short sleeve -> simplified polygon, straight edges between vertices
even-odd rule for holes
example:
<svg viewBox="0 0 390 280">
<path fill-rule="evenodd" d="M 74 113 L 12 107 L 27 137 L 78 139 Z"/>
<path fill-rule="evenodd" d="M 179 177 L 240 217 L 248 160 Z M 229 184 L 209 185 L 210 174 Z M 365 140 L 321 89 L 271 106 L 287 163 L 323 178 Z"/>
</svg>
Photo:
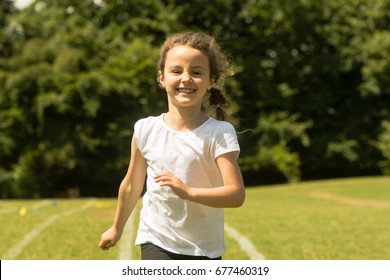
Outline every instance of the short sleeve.
<svg viewBox="0 0 390 280">
<path fill-rule="evenodd" d="M 231 152 L 236 151 L 240 152 L 240 149 L 236 132 L 234 128 L 230 123 L 226 122 L 221 122 L 221 124 L 220 129 L 217 129 L 216 142 L 214 153 L 214 158 L 216 158 L 221 155 Z"/>
<path fill-rule="evenodd" d="M 148 116 L 150 117 L 139 119 L 134 125 L 134 131 L 133 136 L 137 145 L 137 146 L 141 152 L 141 154 L 147 144 L 148 138 L 150 134 L 155 128 L 158 123 L 159 118 L 158 117 Z"/>
<path fill-rule="evenodd" d="M 134 124 L 134 132 L 133 136 L 135 139 L 136 145 L 137 143 L 138 148 L 140 148 L 139 142 L 141 126 L 142 126 L 142 120 L 143 119 L 139 120 Z"/>
<path fill-rule="evenodd" d="M 137 146 L 138 147 L 140 151 L 142 151 L 146 143 L 144 142 L 146 141 L 145 136 L 148 132 L 150 120 L 149 119 L 151 118 L 142 118 L 144 119 L 139 119 L 134 125 L 134 133 L 133 135 L 135 139 Z"/>
</svg>

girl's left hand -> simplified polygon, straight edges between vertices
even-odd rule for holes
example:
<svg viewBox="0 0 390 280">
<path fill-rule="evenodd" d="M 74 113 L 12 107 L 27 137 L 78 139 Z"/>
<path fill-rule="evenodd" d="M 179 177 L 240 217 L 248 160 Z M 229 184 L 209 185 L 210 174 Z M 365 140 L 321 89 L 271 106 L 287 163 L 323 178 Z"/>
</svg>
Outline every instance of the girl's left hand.
<svg viewBox="0 0 390 280">
<path fill-rule="evenodd" d="M 157 184 L 158 182 L 161 187 L 170 187 L 179 197 L 183 199 L 187 199 L 189 195 L 189 192 L 190 188 L 181 181 L 181 180 L 171 173 L 167 171 L 163 171 L 163 172 L 158 173 L 154 179 Z"/>
</svg>

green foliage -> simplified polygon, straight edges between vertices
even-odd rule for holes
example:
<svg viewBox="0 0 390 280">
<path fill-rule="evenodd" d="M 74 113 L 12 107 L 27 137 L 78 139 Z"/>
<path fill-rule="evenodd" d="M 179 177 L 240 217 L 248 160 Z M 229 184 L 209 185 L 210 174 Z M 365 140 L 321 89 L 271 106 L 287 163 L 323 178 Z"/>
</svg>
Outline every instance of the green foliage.
<svg viewBox="0 0 390 280">
<path fill-rule="evenodd" d="M 312 124 L 308 121 L 304 122 L 299 122 L 299 114 L 291 115 L 286 111 L 281 111 L 266 115 L 261 115 L 256 128 L 255 133 L 260 135 L 253 151 L 254 156 L 246 158 L 242 160 L 242 168 L 245 170 L 258 170 L 264 167 L 274 166 L 282 173 L 289 182 L 295 182 L 301 180 L 301 170 L 300 172 L 301 162 L 300 157 L 298 153 L 291 150 L 291 142 L 296 141 L 302 146 L 307 147 L 310 145 L 310 140 L 308 136 L 305 132 Z"/>
<path fill-rule="evenodd" d="M 384 174 L 389 175 L 390 175 L 390 121 L 383 121 L 382 124 L 382 132 L 378 135 L 378 139 L 377 141 L 373 141 L 373 144 L 380 150 L 382 154 L 384 159 L 380 161 L 379 160 L 379 165 L 382 169 Z"/>
<path fill-rule="evenodd" d="M 0 179 L 2 197 L 16 197 L 51 196 L 68 188 L 79 187 L 82 195 L 114 195 L 128 163 L 130 139 L 134 122 L 141 117 L 160 114 L 166 107 L 166 98 L 156 82 L 156 69 L 160 45 L 168 34 L 187 29 L 204 30 L 216 36 L 231 57 L 236 77 L 227 80 L 226 91 L 231 100 L 231 108 L 238 131 L 252 130 L 240 135 L 241 152 L 240 161 L 244 175 L 270 171 L 292 183 L 303 178 L 365 175 L 388 173 L 387 134 L 387 123 L 389 119 L 390 87 L 388 76 L 390 65 L 389 1 L 381 0 L 316 1 L 312 0 L 285 1 L 239 0 L 198 1 L 194 3 L 182 0 L 104 1 L 66 1 L 38 0 L 23 11 L 15 9 L 10 1 L 3 1 L 0 12 Z M 256 177 L 256 183 L 262 180 Z"/>
<path fill-rule="evenodd" d="M 113 26 L 114 18 L 102 26 L 100 21 L 90 21 L 106 7 L 91 6 L 77 2 L 64 4 L 48 1 L 37 1 L 33 6 L 12 15 L 13 24 L 21 28 L 10 29 L 9 36 L 14 36 L 14 54 L 8 59 L 4 58 L 0 59 L 1 71 L 0 81 L 5 86 L 1 96 L 0 111 L 1 125 L 4 129 L 0 134 L 3 196 L 19 197 L 52 196 L 71 187 L 79 187 L 83 195 L 111 195 L 117 191 L 104 188 L 117 184 L 125 169 L 129 156 L 129 145 L 132 132 L 132 126 L 137 119 L 162 109 L 165 104 L 155 81 L 155 65 L 158 54 L 158 47 L 152 46 L 153 34 L 139 34 L 129 39 L 129 30 L 120 26 Z M 138 25 L 150 25 L 147 20 Z M 130 5 L 126 8 L 131 12 L 134 7 Z"/>
</svg>

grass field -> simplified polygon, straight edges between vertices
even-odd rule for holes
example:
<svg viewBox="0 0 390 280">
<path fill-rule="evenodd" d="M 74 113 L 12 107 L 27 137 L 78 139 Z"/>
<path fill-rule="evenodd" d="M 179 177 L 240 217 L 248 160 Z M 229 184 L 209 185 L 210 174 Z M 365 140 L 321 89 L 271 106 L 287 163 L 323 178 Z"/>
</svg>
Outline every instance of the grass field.
<svg viewBox="0 0 390 280">
<path fill-rule="evenodd" d="M 390 177 L 371 177 L 307 182 L 294 185 L 280 185 L 269 187 L 248 188 L 246 201 L 243 207 L 236 209 L 226 209 L 226 223 L 251 241 L 258 252 L 264 255 L 266 259 L 281 260 L 322 260 L 326 259 L 337 260 L 341 259 L 354 260 L 390 260 Z M 1 259 L 48 259 L 107 260 L 118 259 L 125 244 L 119 243 L 116 247 L 104 252 L 97 247 L 101 233 L 111 225 L 116 205 L 116 199 L 100 199 L 84 198 L 75 200 L 0 200 L 0 216 L 1 230 L 0 255 Z M 237 240 L 226 235 L 227 250 L 223 259 L 249 259 L 246 248 L 242 248 Z M 131 245 L 132 259 L 139 259 L 139 249 Z M 135 231 L 138 222 L 138 213 L 136 213 L 133 223 Z"/>
</svg>

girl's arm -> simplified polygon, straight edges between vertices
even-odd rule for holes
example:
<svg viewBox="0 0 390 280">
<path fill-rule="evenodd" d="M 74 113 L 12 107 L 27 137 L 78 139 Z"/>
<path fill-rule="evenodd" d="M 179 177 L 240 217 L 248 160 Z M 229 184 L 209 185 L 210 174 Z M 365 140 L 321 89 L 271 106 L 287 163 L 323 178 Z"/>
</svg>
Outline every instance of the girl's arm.
<svg viewBox="0 0 390 280">
<path fill-rule="evenodd" d="M 223 186 L 215 188 L 195 188 L 185 185 L 182 181 L 172 174 L 168 172 L 161 172 L 155 177 L 155 181 L 159 183 L 162 186 L 168 186 L 180 197 L 187 200 L 209 206 L 222 208 L 233 207 L 240 207 L 243 203 L 245 199 L 245 189 L 244 184 L 240 170 L 236 161 L 237 156 L 237 152 L 230 152 L 217 157 L 216 162 L 220 170 L 224 182 Z"/>
<path fill-rule="evenodd" d="M 115 246 L 121 237 L 124 227 L 142 192 L 146 174 L 146 161 L 141 154 L 136 144 L 134 136 L 132 137 L 130 163 L 126 174 L 120 185 L 118 195 L 118 202 L 114 222 L 111 228 L 102 234 L 101 240 L 98 246 L 103 250 L 107 250 L 111 247 Z"/>
</svg>

